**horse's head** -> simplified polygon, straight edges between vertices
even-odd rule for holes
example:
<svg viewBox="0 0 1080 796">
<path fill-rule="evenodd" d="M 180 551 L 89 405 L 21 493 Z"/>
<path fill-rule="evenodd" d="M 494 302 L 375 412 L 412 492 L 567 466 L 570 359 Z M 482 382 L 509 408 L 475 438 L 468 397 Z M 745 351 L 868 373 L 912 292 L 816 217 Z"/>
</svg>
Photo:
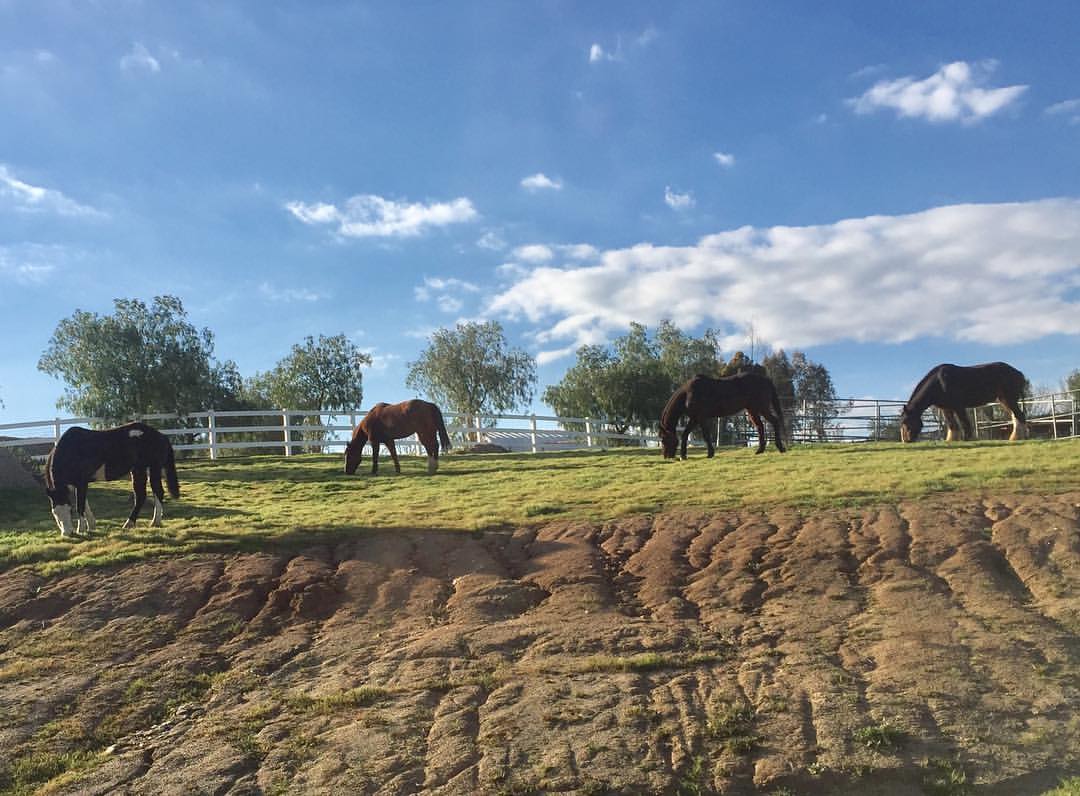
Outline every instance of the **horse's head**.
<svg viewBox="0 0 1080 796">
<path fill-rule="evenodd" d="M 917 441 L 923 427 L 921 413 L 915 412 L 905 405 L 901 410 L 900 419 L 900 437 L 903 442 L 908 443 Z"/>
<path fill-rule="evenodd" d="M 674 430 L 661 426 L 659 432 L 664 459 L 670 459 L 675 458 L 676 454 L 678 439 Z"/>
<path fill-rule="evenodd" d="M 350 475 L 354 474 L 362 459 L 363 450 L 368 440 L 367 434 L 362 430 L 358 428 L 353 437 L 346 447 L 345 452 L 345 465 L 344 470 L 345 474 Z"/>
</svg>

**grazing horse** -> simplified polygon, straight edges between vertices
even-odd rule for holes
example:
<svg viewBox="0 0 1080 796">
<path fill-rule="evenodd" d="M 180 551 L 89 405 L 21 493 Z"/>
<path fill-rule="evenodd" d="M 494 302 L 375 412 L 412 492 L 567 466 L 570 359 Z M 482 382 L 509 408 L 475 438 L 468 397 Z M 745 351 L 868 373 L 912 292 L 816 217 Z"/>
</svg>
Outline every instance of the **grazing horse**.
<svg viewBox="0 0 1080 796">
<path fill-rule="evenodd" d="M 916 442 L 923 426 L 921 413 L 932 405 L 943 411 L 947 426 L 946 441 L 953 441 L 960 433 L 961 439 L 974 437 L 971 422 L 965 409 L 997 401 L 1012 414 L 1013 428 L 1009 440 L 1022 439 L 1026 434 L 1026 417 L 1019 403 L 1026 383 L 1025 374 L 1002 361 L 971 366 L 939 365 L 930 370 L 919 383 L 900 413 L 900 435 L 903 442 Z"/>
<path fill-rule="evenodd" d="M 397 473 L 401 473 L 394 440 L 416 434 L 427 452 L 427 471 L 432 476 L 438 469 L 439 441 L 444 452 L 450 450 L 451 445 L 440 408 L 435 404 L 417 399 L 392 405 L 381 402 L 372 407 L 357 426 L 350 442 L 346 447 L 345 474 L 354 474 L 361 460 L 364 447 L 370 440 L 372 447 L 372 475 L 377 474 L 378 468 L 379 445 L 384 444 L 388 448 Z"/>
<path fill-rule="evenodd" d="M 773 428 L 776 447 L 781 452 L 785 451 L 783 440 L 783 416 L 777 392 L 771 380 L 759 374 L 746 372 L 716 379 L 699 373 L 678 388 L 665 406 L 660 419 L 660 433 L 664 458 L 675 458 L 677 442 L 676 426 L 683 413 L 689 417 L 681 436 L 681 458 L 685 460 L 688 437 L 693 425 L 700 425 L 706 442 L 708 458 L 714 456 L 714 447 L 710 432 L 705 425 L 705 421 L 714 417 L 729 416 L 744 409 L 757 431 L 759 439 L 756 455 L 762 453 L 766 446 L 766 430 L 761 417 L 767 419 Z"/>
<path fill-rule="evenodd" d="M 154 496 L 153 526 L 160 526 L 163 513 L 162 502 L 164 498 L 161 477 L 163 469 L 171 496 L 178 499 L 180 492 L 172 446 L 165 435 L 146 424 L 135 422 L 114 428 L 97 431 L 73 426 L 61 436 L 48 456 L 45 471 L 46 490 L 52 505 L 52 513 L 63 537 L 94 531 L 96 520 L 87 502 L 87 488 L 90 481 L 119 479 L 130 473 L 134 497 L 134 505 L 123 528 L 132 528 L 146 499 L 146 485 L 148 474 Z M 77 527 L 72 528 L 70 487 L 76 489 Z"/>
</svg>

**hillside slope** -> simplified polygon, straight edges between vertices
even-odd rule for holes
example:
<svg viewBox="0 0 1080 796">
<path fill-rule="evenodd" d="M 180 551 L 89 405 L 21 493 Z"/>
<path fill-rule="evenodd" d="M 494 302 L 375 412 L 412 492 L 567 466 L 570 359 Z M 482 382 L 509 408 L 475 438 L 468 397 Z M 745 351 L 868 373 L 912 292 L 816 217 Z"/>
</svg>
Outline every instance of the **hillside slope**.
<svg viewBox="0 0 1080 796">
<path fill-rule="evenodd" d="M 47 577 L 21 567 L 0 577 L 0 782 L 8 791 L 64 793 L 683 793 L 1038 794 L 1080 766 L 1080 492 L 1051 495 L 946 495 L 867 508 L 687 510 L 601 522 L 569 520 L 514 531 L 459 534 L 428 530 L 366 532 L 299 552 L 269 547 L 261 552 L 154 560 Z"/>
</svg>

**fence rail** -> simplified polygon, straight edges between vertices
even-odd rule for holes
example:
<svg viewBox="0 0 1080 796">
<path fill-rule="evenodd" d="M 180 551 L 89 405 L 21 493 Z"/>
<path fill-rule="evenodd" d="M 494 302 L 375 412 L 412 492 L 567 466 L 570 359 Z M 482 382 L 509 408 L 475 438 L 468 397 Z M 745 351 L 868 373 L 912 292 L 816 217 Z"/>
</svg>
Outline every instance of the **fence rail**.
<svg viewBox="0 0 1080 796">
<path fill-rule="evenodd" d="M 288 456 L 305 450 L 336 451 L 343 449 L 364 411 L 327 412 L 315 410 L 257 410 L 196 412 L 181 416 L 174 414 L 147 414 L 133 418 L 156 426 L 173 441 L 174 449 L 215 459 L 226 451 L 276 450 Z M 521 414 L 468 416 L 445 412 L 449 434 L 462 440 L 495 444 L 513 451 L 531 452 L 626 445 L 652 447 L 659 445 L 659 437 L 650 429 L 615 430 L 618 426 L 608 419 Z M 878 399 L 840 399 L 827 406 L 804 405 L 784 407 L 788 441 L 799 443 L 897 440 L 901 401 Z M 1058 439 L 1076 437 L 1080 428 L 1080 392 L 1039 395 L 1023 402 L 1031 435 Z M 67 428 L 77 425 L 102 426 L 100 418 L 57 418 L 0 424 L 0 448 L 19 448 L 40 459 Z M 1007 437 L 1012 424 L 1000 407 L 993 403 L 971 411 L 977 439 Z M 756 443 L 756 432 L 743 415 L 722 420 L 715 432 L 721 444 L 747 445 Z M 922 433 L 928 438 L 943 437 L 942 421 L 933 412 Z M 396 441 L 401 453 L 422 453 L 419 441 L 415 437 Z"/>
</svg>

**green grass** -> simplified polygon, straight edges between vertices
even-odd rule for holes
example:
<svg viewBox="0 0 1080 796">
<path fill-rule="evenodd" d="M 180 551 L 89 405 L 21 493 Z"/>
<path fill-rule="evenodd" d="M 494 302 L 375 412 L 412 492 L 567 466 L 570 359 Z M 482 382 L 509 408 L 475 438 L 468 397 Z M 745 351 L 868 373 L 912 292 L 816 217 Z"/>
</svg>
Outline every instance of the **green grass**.
<svg viewBox="0 0 1080 796">
<path fill-rule="evenodd" d="M 684 508 L 715 510 L 787 504 L 804 510 L 861 505 L 944 492 L 982 491 L 1057 492 L 1080 488 L 1080 441 L 1021 443 L 892 443 L 798 446 L 783 456 L 772 450 L 758 457 L 748 449 L 724 449 L 711 461 L 696 449 L 687 462 L 664 460 L 657 450 L 579 451 L 541 454 L 497 454 L 443 457 L 438 475 L 427 477 L 423 458 L 402 456 L 403 475 L 395 476 L 389 466 L 378 476 L 344 476 L 341 456 L 248 457 L 180 462 L 181 500 L 167 502 L 164 527 L 153 529 L 143 519 L 134 531 L 121 528 L 128 509 L 129 486 L 121 481 L 91 485 L 90 500 L 99 523 L 95 538 L 72 542 L 61 540 L 42 491 L 0 491 L 0 570 L 26 563 L 45 573 L 171 555 L 303 546 L 375 529 L 416 529 L 451 532 L 497 530 L 536 523 L 570 520 L 601 521 L 629 514 Z"/>
<path fill-rule="evenodd" d="M 1080 776 L 1072 777 L 1062 781 L 1058 787 L 1044 793 L 1042 796 L 1080 796 Z"/>
</svg>

